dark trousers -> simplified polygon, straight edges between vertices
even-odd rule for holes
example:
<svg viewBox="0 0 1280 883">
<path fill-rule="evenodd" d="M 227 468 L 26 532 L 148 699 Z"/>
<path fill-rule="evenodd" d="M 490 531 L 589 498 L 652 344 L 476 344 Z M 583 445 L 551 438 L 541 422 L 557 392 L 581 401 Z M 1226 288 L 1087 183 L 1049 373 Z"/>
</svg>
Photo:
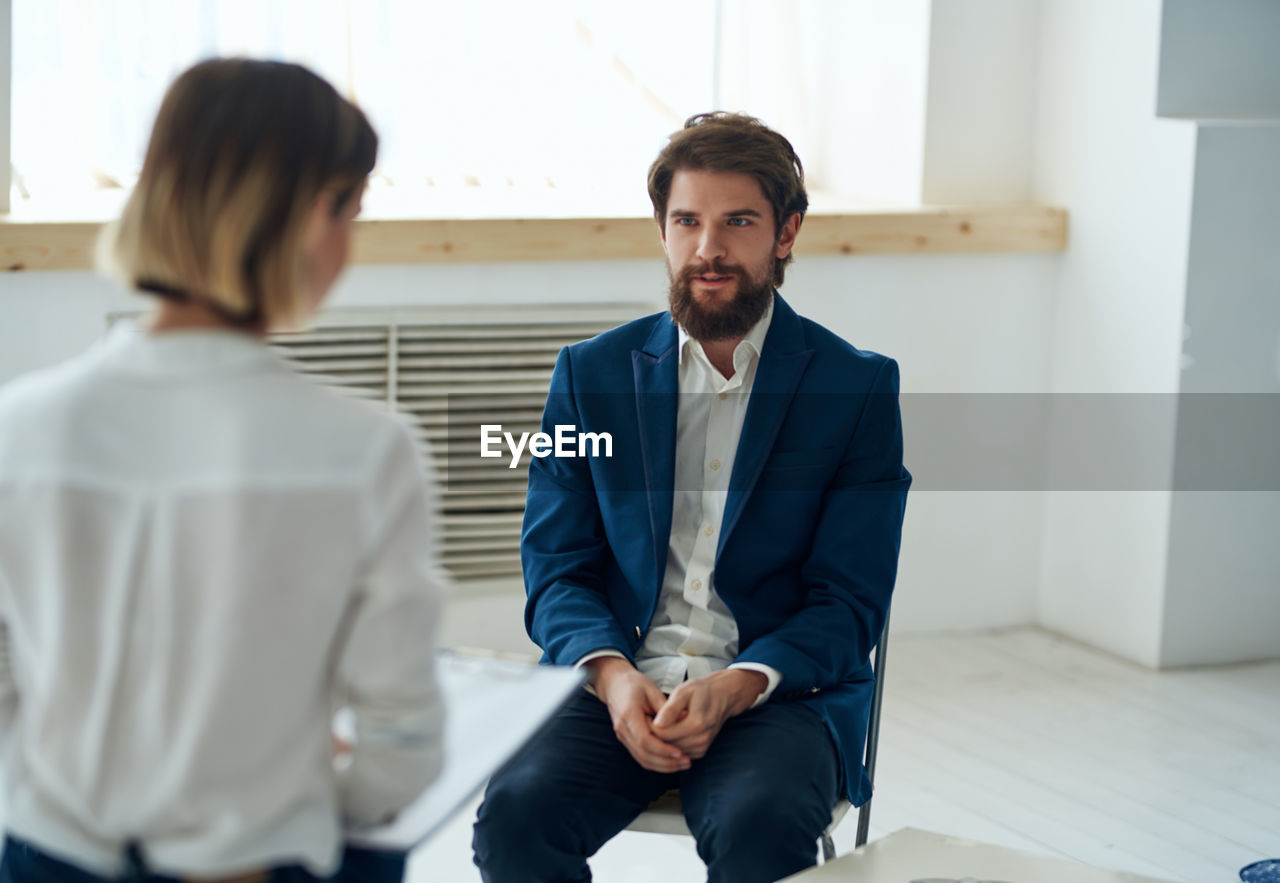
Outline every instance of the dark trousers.
<svg viewBox="0 0 1280 883">
<path fill-rule="evenodd" d="M 3 858 L 0 862 L 0 883 L 181 883 L 179 878 L 154 874 L 146 870 L 139 852 L 131 848 L 126 856 L 130 868 L 123 876 L 114 880 L 84 871 L 43 851 L 31 844 L 12 837 L 5 837 Z M 273 868 L 266 880 L 270 883 L 315 883 L 322 880 L 338 883 L 401 883 L 406 860 L 405 854 L 348 847 L 344 852 L 341 868 L 333 877 L 319 878 L 297 865 Z"/>
<path fill-rule="evenodd" d="M 829 823 L 840 783 L 834 742 L 817 713 L 797 702 L 770 702 L 727 721 L 705 757 L 680 773 L 654 773 L 639 766 L 614 734 L 606 706 L 586 691 L 579 691 L 533 740 L 491 779 L 477 817 L 473 841 L 476 862 L 486 883 L 529 883 L 591 880 L 586 859 L 626 826 L 657 796 L 678 786 L 686 819 L 708 870 L 709 883 L 774 881 L 816 864 L 817 839 Z"/>
</svg>

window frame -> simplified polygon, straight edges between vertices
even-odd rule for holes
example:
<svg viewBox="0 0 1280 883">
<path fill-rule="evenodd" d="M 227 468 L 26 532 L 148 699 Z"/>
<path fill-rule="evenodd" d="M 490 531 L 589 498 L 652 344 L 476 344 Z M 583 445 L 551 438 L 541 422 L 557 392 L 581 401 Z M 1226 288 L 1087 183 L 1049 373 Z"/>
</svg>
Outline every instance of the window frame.
<svg viewBox="0 0 1280 883">
<path fill-rule="evenodd" d="M 11 95 L 12 73 L 12 0 L 0 0 L 0 214 L 7 214 L 10 210 L 11 168 Z"/>
</svg>

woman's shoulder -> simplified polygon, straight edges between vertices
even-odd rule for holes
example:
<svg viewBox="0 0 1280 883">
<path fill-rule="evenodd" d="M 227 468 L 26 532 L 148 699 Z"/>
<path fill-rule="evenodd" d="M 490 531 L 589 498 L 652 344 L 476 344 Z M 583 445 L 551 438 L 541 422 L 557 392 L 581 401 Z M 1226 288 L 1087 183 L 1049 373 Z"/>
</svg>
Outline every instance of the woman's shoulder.
<svg viewBox="0 0 1280 883">
<path fill-rule="evenodd" d="M 416 458 L 425 446 L 422 429 L 413 415 L 393 408 L 383 399 L 375 399 L 347 390 L 326 385 L 322 380 L 292 372 L 282 372 L 272 384 L 255 383 L 252 395 L 259 397 L 252 410 L 258 431 L 281 441 L 287 438 L 299 453 L 305 448 L 353 465 L 362 464 L 363 469 L 384 467 L 377 465 L 389 460 L 401 460 L 410 455 Z"/>
<path fill-rule="evenodd" d="M 354 433 L 381 437 L 400 434 L 406 431 L 412 418 L 398 412 L 387 404 L 386 400 L 324 382 L 323 378 L 312 377 L 290 371 L 281 373 L 279 385 L 273 390 L 261 388 L 262 392 L 275 399 L 274 405 L 295 420 L 314 421 L 317 426 L 323 424 L 329 432 L 349 431 Z"/>
<path fill-rule="evenodd" d="M 0 427 L 30 417 L 39 410 L 58 407 L 69 398 L 73 398 L 93 374 L 89 364 L 93 357 L 91 352 L 82 354 L 55 364 L 27 371 L 0 384 Z"/>
</svg>

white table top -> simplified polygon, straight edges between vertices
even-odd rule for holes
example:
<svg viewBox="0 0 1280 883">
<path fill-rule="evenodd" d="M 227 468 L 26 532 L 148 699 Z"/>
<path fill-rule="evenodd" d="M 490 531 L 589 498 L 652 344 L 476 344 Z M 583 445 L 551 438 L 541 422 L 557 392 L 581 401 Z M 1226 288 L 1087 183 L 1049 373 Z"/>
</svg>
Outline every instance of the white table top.
<svg viewBox="0 0 1280 883">
<path fill-rule="evenodd" d="M 912 828 L 904 828 L 888 836 L 872 842 L 827 864 L 802 872 L 786 879 L 798 883 L 819 883 L 823 881 L 857 881 L 861 883 L 1168 883 L 1154 878 L 1103 870 L 1064 860 L 1042 857 L 1014 850 Z"/>
</svg>

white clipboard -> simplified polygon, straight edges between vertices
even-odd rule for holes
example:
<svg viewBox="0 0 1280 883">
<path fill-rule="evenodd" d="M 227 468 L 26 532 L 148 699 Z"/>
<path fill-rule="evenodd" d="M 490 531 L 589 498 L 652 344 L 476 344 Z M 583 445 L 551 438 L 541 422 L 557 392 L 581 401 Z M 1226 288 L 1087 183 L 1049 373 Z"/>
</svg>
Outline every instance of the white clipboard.
<svg viewBox="0 0 1280 883">
<path fill-rule="evenodd" d="M 437 671 L 445 702 L 444 768 L 436 781 L 389 825 L 346 833 L 345 840 L 352 845 L 389 850 L 410 850 L 428 839 L 478 792 L 492 774 L 534 735 L 581 683 L 582 673 L 570 667 L 546 666 L 445 653 L 438 656 Z"/>
</svg>

